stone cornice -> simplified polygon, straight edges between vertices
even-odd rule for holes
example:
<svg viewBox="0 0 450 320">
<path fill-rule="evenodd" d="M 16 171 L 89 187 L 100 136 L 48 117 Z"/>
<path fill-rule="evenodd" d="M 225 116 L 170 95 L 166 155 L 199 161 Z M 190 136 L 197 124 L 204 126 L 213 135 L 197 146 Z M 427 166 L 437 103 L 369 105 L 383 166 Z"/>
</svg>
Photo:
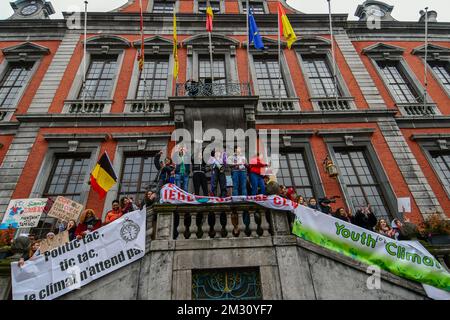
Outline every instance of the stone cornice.
<svg viewBox="0 0 450 320">
<path fill-rule="evenodd" d="M 408 129 L 419 128 L 450 128 L 450 116 L 431 116 L 429 117 L 398 117 L 395 119 L 397 123 L 400 128 Z"/>
<path fill-rule="evenodd" d="M 42 127 L 52 127 L 56 126 L 65 127 L 120 127 L 147 126 L 152 126 L 156 127 L 161 126 L 173 126 L 174 124 L 168 116 L 164 115 L 134 114 L 85 114 L 81 115 L 65 114 L 52 114 L 44 113 L 40 114 L 39 113 L 16 116 L 17 120 L 21 123 L 35 123 Z"/>
</svg>

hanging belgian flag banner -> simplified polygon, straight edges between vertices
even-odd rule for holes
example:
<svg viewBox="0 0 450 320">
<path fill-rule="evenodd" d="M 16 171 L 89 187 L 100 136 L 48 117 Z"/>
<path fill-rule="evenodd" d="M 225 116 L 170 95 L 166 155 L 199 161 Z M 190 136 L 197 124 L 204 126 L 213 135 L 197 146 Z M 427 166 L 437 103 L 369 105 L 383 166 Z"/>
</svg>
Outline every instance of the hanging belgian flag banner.
<svg viewBox="0 0 450 320">
<path fill-rule="evenodd" d="M 115 173 L 110 160 L 106 152 L 105 152 L 100 159 L 92 172 L 90 176 L 90 183 L 94 191 L 98 193 L 101 199 L 105 197 L 108 191 L 115 185 L 117 181 L 117 177 Z"/>
<path fill-rule="evenodd" d="M 210 4 L 209 0 L 207 2 L 206 16 L 207 14 L 206 23 L 206 28 L 207 32 L 211 33 L 213 30 L 213 21 L 214 15 L 213 10 Z"/>
</svg>

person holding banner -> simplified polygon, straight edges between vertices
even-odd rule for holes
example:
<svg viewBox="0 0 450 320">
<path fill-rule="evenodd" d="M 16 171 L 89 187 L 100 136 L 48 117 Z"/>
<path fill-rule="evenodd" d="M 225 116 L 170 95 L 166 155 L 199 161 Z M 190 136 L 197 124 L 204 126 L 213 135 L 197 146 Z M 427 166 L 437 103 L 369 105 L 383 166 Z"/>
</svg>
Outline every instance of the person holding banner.
<svg viewBox="0 0 450 320">
<path fill-rule="evenodd" d="M 115 200 L 112 203 L 112 210 L 108 211 L 107 216 L 106 214 L 104 225 L 106 225 L 122 217 L 123 213 L 120 208 L 119 201 Z"/>
<path fill-rule="evenodd" d="M 81 239 L 89 233 L 98 229 L 102 226 L 101 220 L 97 219 L 95 213 L 92 209 L 86 209 L 80 221 L 80 223 L 77 228 L 75 234 L 77 239 Z"/>
<path fill-rule="evenodd" d="M 371 209 L 369 204 L 368 206 L 357 210 L 357 211 L 354 217 L 353 224 L 362 228 L 366 229 L 372 232 L 377 223 L 377 219 Z"/>
</svg>

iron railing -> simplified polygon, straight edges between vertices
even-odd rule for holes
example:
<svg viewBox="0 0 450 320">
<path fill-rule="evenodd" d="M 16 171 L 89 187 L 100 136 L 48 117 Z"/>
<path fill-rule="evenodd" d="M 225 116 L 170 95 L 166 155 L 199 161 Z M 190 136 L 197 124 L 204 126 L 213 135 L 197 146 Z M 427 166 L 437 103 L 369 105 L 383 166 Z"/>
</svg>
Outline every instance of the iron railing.
<svg viewBox="0 0 450 320">
<path fill-rule="evenodd" d="M 176 86 L 176 96 L 179 97 L 187 96 L 188 97 L 201 97 L 236 96 L 250 96 L 251 92 L 250 83 L 213 83 L 191 82 L 187 82 L 185 83 L 178 83 Z"/>
</svg>

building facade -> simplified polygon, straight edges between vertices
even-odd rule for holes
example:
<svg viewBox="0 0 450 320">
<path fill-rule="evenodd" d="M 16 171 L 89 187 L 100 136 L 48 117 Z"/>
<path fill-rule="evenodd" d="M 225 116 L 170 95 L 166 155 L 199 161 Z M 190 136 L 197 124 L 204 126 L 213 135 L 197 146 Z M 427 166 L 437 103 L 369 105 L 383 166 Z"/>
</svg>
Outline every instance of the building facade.
<svg viewBox="0 0 450 320">
<path fill-rule="evenodd" d="M 146 55 L 144 73 L 139 72 L 137 57 L 140 44 L 139 1 L 130 0 L 123 6 L 111 12 L 88 12 L 87 57 L 83 53 L 83 14 L 64 13 L 64 19 L 49 19 L 54 10 L 48 1 L 18 0 L 13 5 L 15 15 L 0 22 L 0 218 L 11 199 L 64 196 L 71 198 L 94 210 L 100 218 L 110 207 L 111 201 L 121 196 L 133 196 L 137 202 L 156 175 L 153 158 L 160 149 L 172 149 L 171 133 L 179 127 L 193 131 L 195 121 L 201 121 L 203 128 L 233 129 L 280 130 L 280 183 L 293 187 L 305 197 L 339 196 L 336 205 L 352 209 L 370 203 L 377 216 L 391 220 L 402 215 L 397 208 L 397 198 L 411 197 L 412 211 L 407 217 L 417 224 L 434 212 L 450 217 L 450 23 L 435 21 L 436 12 L 429 12 L 429 44 L 425 51 L 423 16 L 419 22 L 397 21 L 391 14 L 393 7 L 378 1 L 366 1 L 355 11 L 360 21 L 350 21 L 347 14 L 333 14 L 337 92 L 334 84 L 332 47 L 328 15 L 300 13 L 281 0 L 298 38 L 290 50 L 283 41 L 281 58 L 278 57 L 277 28 L 277 0 L 249 1 L 266 47 L 262 52 L 251 48 L 247 55 L 246 0 L 210 1 L 215 13 L 212 40 L 214 64 L 214 82 L 211 77 L 207 34 L 205 28 L 206 1 L 195 0 L 169 1 L 144 0 L 145 51 Z M 88 184 L 89 174 L 103 151 L 108 152 L 120 182 L 101 201 Z M 173 80 L 172 12 L 177 12 L 179 74 L 178 81 Z M 323 161 L 329 155 L 341 172 L 337 180 L 330 178 L 323 167 Z M 193 97 L 186 89 L 188 79 L 205 84 Z M 44 235 L 56 222 L 44 216 L 37 231 Z M 86 63 L 86 99 L 83 104 L 83 67 Z M 272 298 L 285 297 L 274 286 Z M 425 95 L 425 66 L 429 72 Z M 283 283 L 284 279 L 273 279 L 274 283 Z M 172 297 L 192 297 L 176 293 Z M 185 271 L 174 272 L 181 278 Z M 201 273 L 194 278 L 201 282 Z"/>
</svg>

